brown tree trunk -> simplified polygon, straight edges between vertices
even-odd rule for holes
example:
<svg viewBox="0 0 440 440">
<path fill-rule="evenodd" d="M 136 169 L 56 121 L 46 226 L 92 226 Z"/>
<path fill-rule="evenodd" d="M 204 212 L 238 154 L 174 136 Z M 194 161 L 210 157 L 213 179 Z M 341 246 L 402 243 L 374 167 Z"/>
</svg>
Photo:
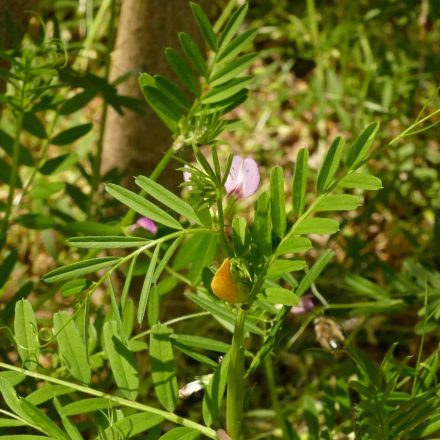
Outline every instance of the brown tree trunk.
<svg viewBox="0 0 440 440">
<path fill-rule="evenodd" d="M 110 82 L 129 72 L 134 72 L 129 78 L 118 86 L 118 92 L 123 95 L 143 99 L 138 83 L 138 73 L 145 71 L 152 74 L 161 74 L 168 77 L 174 77 L 163 53 L 166 47 L 178 48 L 178 32 L 184 31 L 195 37 L 199 36 L 189 5 L 188 0 L 122 0 L 119 24 L 115 47 L 112 57 Z M 103 172 L 115 167 L 128 173 L 129 178 L 128 184 L 132 183 L 132 176 L 142 173 L 148 175 L 161 158 L 172 142 L 170 131 L 156 116 L 148 107 L 142 115 L 126 109 L 122 116 L 110 108 L 108 112 L 104 142 Z M 170 187 L 176 180 L 176 175 L 167 169 L 161 181 Z"/>
</svg>

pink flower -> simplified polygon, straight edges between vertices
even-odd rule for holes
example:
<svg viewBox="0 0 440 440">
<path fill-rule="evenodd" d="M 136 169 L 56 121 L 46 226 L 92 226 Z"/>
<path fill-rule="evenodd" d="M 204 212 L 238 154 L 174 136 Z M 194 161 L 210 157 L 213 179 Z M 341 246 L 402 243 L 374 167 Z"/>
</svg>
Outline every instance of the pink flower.
<svg viewBox="0 0 440 440">
<path fill-rule="evenodd" d="M 257 191 L 260 181 L 260 176 L 257 162 L 251 158 L 243 158 L 239 156 L 234 156 L 232 162 L 231 168 L 227 179 L 225 183 L 225 190 L 229 196 L 234 195 L 240 198 L 246 198 L 252 195 Z"/>
<path fill-rule="evenodd" d="M 297 306 L 295 306 L 290 309 L 290 313 L 295 314 L 304 314 L 312 310 L 315 306 L 313 299 L 313 297 L 311 294 L 307 294 L 302 297 L 301 297 L 299 302 Z"/>
<path fill-rule="evenodd" d="M 136 229 L 141 228 L 145 229 L 151 233 L 152 235 L 156 234 L 158 229 L 156 224 L 154 221 L 147 217 L 142 217 L 137 220 L 135 224 L 133 224 L 130 228 L 131 231 L 135 231 Z"/>
</svg>

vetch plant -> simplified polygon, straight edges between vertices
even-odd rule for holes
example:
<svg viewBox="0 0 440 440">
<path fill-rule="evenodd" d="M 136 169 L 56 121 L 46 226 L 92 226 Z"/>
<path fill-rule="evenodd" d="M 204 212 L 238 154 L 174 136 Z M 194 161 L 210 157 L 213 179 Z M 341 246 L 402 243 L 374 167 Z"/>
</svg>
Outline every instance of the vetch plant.
<svg viewBox="0 0 440 440">
<path fill-rule="evenodd" d="M 97 438 L 128 438 L 140 434 L 156 439 L 228 438 L 237 440 L 249 438 L 244 418 L 247 384 L 260 367 L 264 367 L 277 422 L 285 439 L 295 438 L 295 433 L 281 407 L 275 386 L 271 354 L 278 343 L 285 319 L 291 314 L 324 310 L 329 304 L 316 292 L 315 283 L 334 255 L 330 249 L 324 250 L 312 265 L 304 255 L 315 246 L 309 236 L 330 235 L 339 231 L 339 221 L 327 216 L 328 212 L 355 210 L 362 202 L 360 191 L 381 189 L 381 180 L 360 169 L 371 155 L 371 148 L 379 128 L 378 123 L 372 122 L 347 147 L 341 136 L 333 140 L 319 170 L 315 190 L 310 192 L 308 149 L 298 150 L 291 181 L 286 179 L 280 166 L 271 168 L 269 190 L 259 190 L 260 176 L 257 162 L 251 158 L 230 154 L 223 162 L 218 153 L 222 133 L 232 128 L 238 122 L 227 118 L 227 114 L 246 99 L 252 78 L 242 75 L 257 57 L 252 53 L 243 54 L 257 33 L 255 29 L 240 32 L 248 7 L 246 3 L 233 13 L 220 32 L 215 32 L 204 12 L 197 4 L 191 4 L 193 14 L 209 50 L 208 61 L 192 38 L 184 33 L 179 35 L 182 52 L 167 48 L 166 55 L 179 80 L 179 85 L 159 75 L 141 74 L 139 82 L 147 102 L 173 133 L 174 142 L 150 176 L 136 176 L 137 193 L 110 182 L 106 186 L 107 193 L 127 208 L 124 218 L 115 226 L 115 235 L 95 235 L 72 237 L 67 243 L 79 251 L 85 250 L 84 258 L 51 271 L 44 276 L 44 282 L 58 286 L 64 297 L 72 298 L 74 311 L 59 311 L 53 316 L 53 335 L 46 344 L 40 344 L 40 331 L 30 302 L 24 299 L 16 303 L 14 338 L 23 368 L 1 362 L 0 367 L 11 372 L 12 378 L 0 377 L 0 390 L 8 408 L 1 411 L 10 426 L 24 426 L 58 439 L 82 439 L 82 427 L 71 418 L 78 416 L 88 420 L 88 414 L 103 410 L 107 418 L 105 428 L 91 428 Z M 186 288 L 186 297 L 202 311 L 166 320 L 161 314 L 164 296 L 178 284 Z M 176 323 L 210 316 L 229 337 L 229 342 L 195 334 L 179 334 L 173 330 Z M 173 157 L 183 161 L 188 198 L 184 199 L 155 182 Z M 204 393 L 201 415 L 195 420 L 179 415 L 179 399 L 202 389 Z M 231 199 L 251 197 L 257 194 L 251 219 L 226 209 Z M 190 378 L 180 377 L 175 359 L 177 352 L 195 361 L 200 374 Z M 108 293 L 109 311 L 91 320 L 92 298 L 99 289 Z M 19 397 L 15 388 L 25 377 L 35 380 L 41 388 L 25 398 Z M 101 391 L 100 372 L 104 364 L 112 374 L 104 378 L 112 391 Z M 52 358 L 48 372 L 40 363 L 40 353 L 49 350 Z M 185 162 L 183 153 L 192 150 L 194 165 Z M 370 416 L 367 406 L 359 416 L 360 424 Z M 140 274 L 143 279 L 139 290 L 132 279 Z M 290 187 L 292 196 L 286 200 L 285 187 Z M 116 275 L 123 278 L 123 284 L 115 283 Z M 147 388 L 147 383 L 154 387 L 154 397 Z"/>
</svg>

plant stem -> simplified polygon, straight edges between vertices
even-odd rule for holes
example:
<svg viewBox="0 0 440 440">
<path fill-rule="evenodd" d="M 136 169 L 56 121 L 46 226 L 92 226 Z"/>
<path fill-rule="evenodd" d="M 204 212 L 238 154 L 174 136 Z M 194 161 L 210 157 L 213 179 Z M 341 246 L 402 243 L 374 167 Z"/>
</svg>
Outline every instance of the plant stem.
<svg viewBox="0 0 440 440">
<path fill-rule="evenodd" d="M 92 167 L 92 177 L 90 193 L 88 204 L 88 217 L 90 218 L 93 213 L 92 211 L 94 207 L 94 197 L 97 191 L 99 185 L 104 141 L 108 108 L 108 102 L 104 98 L 102 116 L 96 154 Z M 115 27 L 116 5 L 116 0 L 111 0 L 111 13 L 108 32 L 108 39 L 106 55 L 104 79 L 108 82 L 110 73 L 111 61 L 110 54 L 113 48 L 114 43 Z"/>
<path fill-rule="evenodd" d="M 231 348 L 230 362 L 229 366 L 227 384 L 227 406 L 226 411 L 227 431 L 232 440 L 240 440 L 241 436 L 243 417 L 244 395 L 244 327 L 246 311 L 240 307 L 238 310 Z"/>
<path fill-rule="evenodd" d="M 16 126 L 14 142 L 13 147 L 13 158 L 12 162 L 9 186 L 9 191 L 6 205 L 5 214 L 3 220 L 2 227 L 0 235 L 0 242 L 6 239 L 6 235 L 9 224 L 12 208 L 15 190 L 17 181 L 18 173 L 18 169 L 20 153 L 20 137 L 22 129 L 24 114 L 21 110 L 16 121 Z"/>
<path fill-rule="evenodd" d="M 217 437 L 216 432 L 212 429 L 204 426 L 175 414 L 133 401 L 99 391 L 89 387 L 55 378 L 31 371 L 20 368 L 0 362 L 0 367 L 6 370 L 15 371 L 30 377 L 70 388 L 70 389 L 90 395 L 106 399 L 119 405 L 132 408 L 144 412 L 161 416 L 165 419 L 179 425 L 187 427 L 198 431 L 209 438 L 216 439 Z"/>
<path fill-rule="evenodd" d="M 283 433 L 283 437 L 285 440 L 289 440 L 291 437 L 289 433 L 289 428 L 284 417 L 283 418 L 282 409 L 278 397 L 276 389 L 275 377 L 274 372 L 272 358 L 270 356 L 266 356 L 264 363 L 267 382 L 272 403 L 273 410 L 274 410 L 278 425 L 281 429 Z"/>
<path fill-rule="evenodd" d="M 222 201 L 222 191 L 221 189 L 217 189 L 217 209 L 219 226 L 221 239 L 226 253 L 229 258 L 233 257 L 233 253 L 228 243 L 225 232 L 224 215 Z"/>
<path fill-rule="evenodd" d="M 32 184 L 41 167 L 44 163 L 46 159 L 48 148 L 50 144 L 50 139 L 52 138 L 53 132 L 57 122 L 59 114 L 57 110 L 47 132 L 47 138 L 43 141 L 41 149 L 40 156 L 37 162 L 33 168 L 31 174 L 23 185 L 19 198 L 15 205 L 15 209 L 18 209 L 25 196 Z"/>
</svg>

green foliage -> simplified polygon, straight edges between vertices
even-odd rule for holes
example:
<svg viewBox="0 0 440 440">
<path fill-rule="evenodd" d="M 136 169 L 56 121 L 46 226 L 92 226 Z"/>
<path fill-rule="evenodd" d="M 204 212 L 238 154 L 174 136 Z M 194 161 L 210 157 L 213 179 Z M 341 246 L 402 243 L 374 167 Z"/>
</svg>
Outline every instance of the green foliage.
<svg viewBox="0 0 440 440">
<path fill-rule="evenodd" d="M 318 147 L 298 148 L 295 160 L 285 159 L 286 167 L 273 166 L 257 197 L 241 201 L 240 185 L 248 183 L 247 168 L 233 169 L 234 155 L 223 153 L 237 123 L 228 116 L 248 98 L 249 88 L 272 68 L 264 63 L 248 74 L 255 60 L 267 55 L 246 52 L 258 34 L 258 48 L 271 26 L 247 27 L 248 2 L 234 10 L 231 1 L 214 27 L 198 4 L 190 5 L 208 52 L 186 33 L 179 33 L 180 49 L 168 48 L 164 53 L 178 81 L 143 72 L 138 81 L 148 105 L 169 128 L 174 142 L 151 176 L 135 177 L 140 193 L 124 188 L 115 174 L 100 175 L 100 152 L 94 157 L 86 152 L 90 141 L 102 146 L 102 135 L 78 113 L 99 97 L 118 111 L 138 108 L 138 102 L 117 94 L 116 83 L 79 69 L 54 38 L 17 40 L 14 50 L 1 52 L 11 69 L 0 71 L 8 86 L 1 101 L 5 106 L 5 128 L 0 131 L 0 173 L 6 189 L 2 220 L 2 246 L 17 237 L 8 235 L 15 227 L 38 229 L 31 238 L 40 241 L 58 267 L 43 270 L 42 282 L 30 281 L 11 282 L 25 264 L 34 265 L 34 255 L 22 257 L 21 243 L 3 254 L 0 264 L 0 294 L 10 301 L 0 312 L 1 329 L 9 332 L 22 368 L 1 361 L 0 393 L 4 402 L 0 424 L 0 438 L 113 439 L 140 437 L 155 440 L 222 438 L 224 428 L 233 440 L 253 434 L 291 438 L 332 439 L 354 432 L 358 439 L 425 439 L 439 432 L 438 348 L 425 357 L 425 343 L 440 325 L 440 274 L 408 260 L 400 272 L 381 261 L 386 287 L 354 272 L 364 270 L 362 247 L 353 245 L 359 234 L 348 211 L 377 213 L 367 192 L 387 187 L 388 176 L 367 164 L 383 147 L 425 130 L 424 117 L 388 143 L 371 115 L 355 114 L 353 124 L 344 121 L 343 88 L 333 68 L 326 71 L 321 57 L 309 90 L 297 105 L 312 108 L 317 116 Z M 387 318 L 400 311 L 414 321 L 414 337 L 422 338 L 415 362 L 397 351 L 388 334 L 383 340 L 390 347 L 379 367 L 355 346 L 366 341 L 373 344 L 382 323 L 373 324 L 379 312 Z M 301 338 L 317 315 L 346 310 L 365 319 L 348 337 L 349 325 L 334 323 L 345 344 L 341 353 L 310 349 L 311 337 Z M 180 196 L 155 182 L 171 158 L 176 158 L 190 175 Z M 310 30 L 303 28 L 315 50 L 325 52 L 332 43 L 318 32 L 329 32 L 324 21 L 318 26 L 314 1 L 307 2 Z M 341 131 L 360 134 L 351 142 L 338 136 L 330 143 L 325 134 L 326 102 L 342 118 Z M 365 71 L 376 69 L 368 38 L 354 44 L 362 49 Z M 260 433 L 250 417 L 264 418 L 266 414 L 258 405 L 270 408 L 271 433 Z M 380 113 L 390 112 L 393 84 L 382 78 L 384 86 Z M 222 300 L 215 286 L 219 285 L 239 290 L 238 302 Z M 157 233 L 132 222 L 135 213 L 159 224 Z M 193 406 L 182 399 L 193 392 L 204 392 L 203 403 Z M 104 1 L 96 16 L 103 20 L 116 2 Z M 358 100 L 362 109 L 369 107 L 367 81 Z M 272 108 L 257 122 L 259 130 L 272 115 Z M 106 196 L 96 188 L 101 176 L 106 182 Z M 352 254 L 359 259 L 350 273 L 347 268 Z M 168 312 L 176 303 L 177 316 L 169 319 Z M 250 117 L 235 111 L 242 125 Z M 228 190 L 228 181 L 236 179 L 237 188 Z M 420 176 L 436 175 L 428 170 L 419 170 Z M 231 267 L 225 276 L 216 267 Z M 305 310 L 312 296 L 314 311 Z M 245 405 L 255 410 L 244 417 Z M 341 58 L 341 69 L 346 69 L 347 58 Z M 292 20 L 300 29 L 303 23 L 296 17 Z M 430 211 L 425 216 L 431 220 L 437 215 Z M 8 350 L 5 337 L 0 350 Z M 60 242 L 60 235 L 74 235 Z M 120 207 L 128 213 L 121 219 Z M 294 355 L 289 349 L 298 342 Z M 67 253 L 60 244 L 72 247 Z"/>
</svg>

